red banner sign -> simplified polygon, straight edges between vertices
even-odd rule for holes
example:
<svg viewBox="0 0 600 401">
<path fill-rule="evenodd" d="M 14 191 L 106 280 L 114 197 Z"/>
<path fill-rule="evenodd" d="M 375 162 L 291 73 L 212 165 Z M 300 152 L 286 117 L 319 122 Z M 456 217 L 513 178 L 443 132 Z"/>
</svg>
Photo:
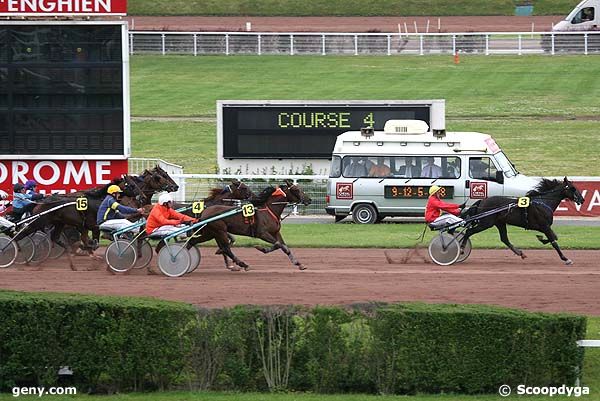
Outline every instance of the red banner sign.
<svg viewBox="0 0 600 401">
<path fill-rule="evenodd" d="M 14 184 L 18 182 L 22 183 L 31 178 L 38 183 L 38 191 L 42 193 L 64 193 L 87 189 L 106 184 L 116 178 L 128 173 L 128 160 L 113 160 L 109 161 L 91 160 L 51 160 L 41 160 L 37 161 L 0 161 L 0 189 L 12 195 Z"/>
<path fill-rule="evenodd" d="M 555 212 L 555 216 L 571 216 L 592 217 L 596 217 L 600 216 L 600 181 L 573 181 L 574 184 L 581 193 L 584 198 L 584 203 L 581 205 L 577 205 L 571 201 L 563 201 Z"/>
<path fill-rule="evenodd" d="M 126 15 L 127 11 L 127 0 L 0 0 L 0 16 L 42 16 L 65 15 Z"/>
</svg>

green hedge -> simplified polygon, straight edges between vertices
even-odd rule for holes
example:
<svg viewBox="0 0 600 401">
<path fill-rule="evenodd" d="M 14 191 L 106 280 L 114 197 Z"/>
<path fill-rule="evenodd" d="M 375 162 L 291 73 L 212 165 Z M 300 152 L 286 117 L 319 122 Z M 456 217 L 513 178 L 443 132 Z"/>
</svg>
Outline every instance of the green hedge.
<svg viewBox="0 0 600 401">
<path fill-rule="evenodd" d="M 107 392 L 166 388 L 180 375 L 184 367 L 183 359 L 189 352 L 188 344 L 181 336 L 184 326 L 193 319 L 196 311 L 188 305 L 155 300 L 117 297 L 105 297 L 43 293 L 28 293 L 0 291 L 0 391 L 5 391 L 13 386 L 44 385 L 56 385 L 58 367 L 68 366 L 74 371 L 73 382 L 81 392 L 90 391 L 100 391 Z"/>
<path fill-rule="evenodd" d="M 543 386 L 573 384 L 581 372 L 583 352 L 574 342 L 585 337 L 586 319 L 580 316 L 533 313 L 495 307 L 470 305 L 388 304 L 365 304 L 346 307 L 320 307 L 310 308 L 295 306 L 267 307 L 245 306 L 216 310 L 196 310 L 187 305 L 153 300 L 72 295 L 0 292 L 0 391 L 15 386 L 51 385 L 56 383 L 58 367 L 66 365 L 73 369 L 78 392 L 105 392 L 158 389 L 180 386 L 208 390 L 259 391 L 309 391 L 321 393 L 364 393 L 401 394 L 454 392 L 471 394 L 496 392 L 500 384 Z"/>
<path fill-rule="evenodd" d="M 501 384 L 548 386 L 575 382 L 583 360 L 583 351 L 575 345 L 576 340 L 584 338 L 586 323 L 585 317 L 534 313 L 483 306 L 407 304 L 403 305 L 361 305 L 349 309 L 319 307 L 312 309 L 296 307 L 266 308 L 244 307 L 215 311 L 204 311 L 190 330 L 194 351 L 191 360 L 196 384 L 203 389 L 254 390 L 292 390 L 322 392 L 353 392 L 395 394 L 413 394 L 419 392 L 495 393 Z"/>
</svg>

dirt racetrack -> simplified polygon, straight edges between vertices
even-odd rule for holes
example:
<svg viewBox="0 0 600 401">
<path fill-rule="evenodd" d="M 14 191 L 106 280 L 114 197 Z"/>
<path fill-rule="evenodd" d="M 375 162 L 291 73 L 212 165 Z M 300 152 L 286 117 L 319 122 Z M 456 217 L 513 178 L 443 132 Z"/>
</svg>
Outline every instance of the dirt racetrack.
<svg viewBox="0 0 600 401">
<path fill-rule="evenodd" d="M 226 31 L 233 32 L 246 30 L 246 23 L 251 22 L 251 31 L 258 32 L 383 32 L 398 33 L 398 24 L 403 32 L 415 33 L 415 23 L 417 32 L 531 32 L 532 28 L 537 32 L 550 31 L 553 25 L 562 20 L 565 16 L 477 16 L 455 17 L 405 17 L 401 16 L 387 17 L 213 17 L 191 16 L 164 16 L 158 17 L 142 16 L 126 17 L 131 30 L 193 31 Z"/>
<path fill-rule="evenodd" d="M 384 250 L 392 260 L 399 261 L 408 253 L 405 249 L 295 249 L 295 255 L 309 267 L 304 271 L 296 270 L 281 251 L 266 256 L 251 248 L 235 248 L 236 254 L 252 266 L 249 272 L 230 272 L 224 268 L 221 257 L 214 255 L 215 248 L 202 248 L 202 261 L 199 269 L 189 275 L 176 279 L 158 275 L 149 275 L 144 271 L 135 271 L 127 275 L 112 275 L 105 270 L 103 261 L 93 261 L 88 257 L 75 257 L 79 272 L 69 271 L 65 258 L 46 262 L 41 271 L 35 271 L 36 267 L 13 267 L 0 270 L 0 288 L 33 291 L 49 291 L 153 297 L 182 301 L 205 307 L 219 307 L 240 304 L 344 304 L 373 301 L 420 301 L 436 303 L 479 303 L 521 308 L 534 311 L 560 312 L 565 311 L 600 316 L 600 251 L 579 251 L 567 250 L 566 254 L 575 262 L 572 266 L 564 266 L 553 250 L 526 250 L 528 258 L 522 261 L 507 250 L 475 250 L 467 261 L 453 267 L 442 267 L 424 262 L 422 258 L 414 257 L 406 264 L 388 264 Z M 94 265 L 101 268 L 95 271 L 84 271 Z M 154 260 L 151 265 L 157 270 Z"/>
</svg>

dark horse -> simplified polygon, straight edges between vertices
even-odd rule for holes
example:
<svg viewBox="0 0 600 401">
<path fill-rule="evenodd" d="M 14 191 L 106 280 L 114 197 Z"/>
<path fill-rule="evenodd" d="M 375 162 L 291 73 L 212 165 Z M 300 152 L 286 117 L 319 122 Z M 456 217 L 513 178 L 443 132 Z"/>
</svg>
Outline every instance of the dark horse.
<svg viewBox="0 0 600 401">
<path fill-rule="evenodd" d="M 551 243 L 563 261 L 568 265 L 572 264 L 571 260 L 564 256 L 557 243 L 558 237 L 551 228 L 553 221 L 553 214 L 563 199 L 569 199 L 580 205 L 584 200 L 578 189 L 565 177 L 563 181 L 557 180 L 544 179 L 533 189 L 525 195 L 531 199 L 528 207 L 517 207 L 517 198 L 498 196 L 491 197 L 477 202 L 466 211 L 463 217 L 474 216 L 481 213 L 511 204 L 515 206 L 503 212 L 498 213 L 479 219 L 476 225 L 467 229 L 462 244 L 472 235 L 485 230 L 495 225 L 499 231 L 501 240 L 506 245 L 517 255 L 524 259 L 526 257 L 522 251 L 511 244 L 507 234 L 507 224 L 521 227 L 526 229 L 539 231 L 545 234 L 547 239 L 540 235 L 536 237 L 544 244 Z"/>
<path fill-rule="evenodd" d="M 258 246 L 254 247 L 265 254 L 280 249 L 287 255 L 291 262 L 301 270 L 306 269 L 294 256 L 286 244 L 280 233 L 281 225 L 281 215 L 285 207 L 289 204 L 298 204 L 309 205 L 311 200 L 298 185 L 294 184 L 290 181 L 286 181 L 285 185 L 281 185 L 279 188 L 269 187 L 263 190 L 259 196 L 251 201 L 256 207 L 255 216 L 246 219 L 241 213 L 209 223 L 202 231 L 199 238 L 194 238 L 190 241 L 191 245 L 210 240 L 214 238 L 223 254 L 226 267 L 233 270 L 228 263 L 228 256 L 239 266 L 247 270 L 248 265 L 233 254 L 228 237 L 228 233 L 258 238 L 273 245 L 269 248 Z M 203 219 L 211 217 L 231 210 L 236 207 L 215 205 L 207 208 L 202 215 Z"/>
<path fill-rule="evenodd" d="M 213 188 L 209 190 L 209 196 L 203 199 L 205 207 L 216 205 L 232 205 L 237 201 L 246 200 L 255 196 L 251 189 L 244 183 L 236 179 L 232 179 L 230 184 L 229 184 L 224 188 Z M 174 209 L 178 209 L 184 207 L 188 207 L 182 213 L 192 217 L 198 217 L 192 210 L 189 203 L 174 203 Z"/>
<path fill-rule="evenodd" d="M 106 195 L 106 191 L 109 186 L 113 184 L 118 185 L 123 189 L 125 196 L 134 199 L 141 194 L 136 191 L 136 187 L 131 185 L 131 177 L 125 176 L 124 178 L 116 179 L 104 186 L 89 190 L 67 195 L 55 195 L 42 199 L 34 209 L 33 215 L 39 214 L 50 210 L 55 207 L 73 202 L 77 202 L 78 197 L 84 197 L 87 201 L 87 207 L 83 210 L 77 210 L 76 204 L 63 207 L 40 217 L 29 224 L 26 229 L 19 233 L 17 240 L 38 230 L 42 230 L 47 227 L 53 227 L 51 238 L 54 242 L 68 250 L 69 244 L 61 242 L 65 239 L 61 235 L 65 226 L 73 226 L 79 233 L 84 246 L 91 256 L 95 248 L 89 240 L 88 231 L 92 231 L 95 234 L 98 229 L 96 222 L 96 217 L 100 204 Z M 75 270 L 72 261 L 70 260 L 71 269 Z"/>
</svg>

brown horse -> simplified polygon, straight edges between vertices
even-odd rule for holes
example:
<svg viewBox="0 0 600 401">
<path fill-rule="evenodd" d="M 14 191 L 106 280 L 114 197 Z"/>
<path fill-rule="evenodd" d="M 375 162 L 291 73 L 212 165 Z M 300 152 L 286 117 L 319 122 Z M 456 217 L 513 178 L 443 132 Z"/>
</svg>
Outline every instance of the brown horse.
<svg viewBox="0 0 600 401">
<path fill-rule="evenodd" d="M 281 226 L 281 216 L 285 207 L 291 204 L 298 204 L 309 205 L 311 200 L 298 185 L 294 184 L 290 181 L 286 181 L 285 185 L 281 185 L 279 188 L 269 187 L 263 190 L 259 196 L 251 201 L 257 208 L 253 217 L 245 218 L 241 213 L 209 223 L 201 232 L 199 237 L 190 241 L 189 245 L 215 239 L 223 255 L 226 267 L 234 271 L 228 262 L 228 258 L 232 259 L 234 263 L 243 268 L 248 269 L 248 265 L 237 257 L 232 251 L 228 237 L 228 233 L 258 238 L 273 245 L 269 248 L 258 246 L 254 247 L 265 254 L 280 249 L 287 255 L 291 262 L 301 270 L 306 268 L 294 256 L 282 237 L 280 232 Z M 202 215 L 203 220 L 234 209 L 236 207 L 215 205 L 207 208 Z"/>
</svg>

